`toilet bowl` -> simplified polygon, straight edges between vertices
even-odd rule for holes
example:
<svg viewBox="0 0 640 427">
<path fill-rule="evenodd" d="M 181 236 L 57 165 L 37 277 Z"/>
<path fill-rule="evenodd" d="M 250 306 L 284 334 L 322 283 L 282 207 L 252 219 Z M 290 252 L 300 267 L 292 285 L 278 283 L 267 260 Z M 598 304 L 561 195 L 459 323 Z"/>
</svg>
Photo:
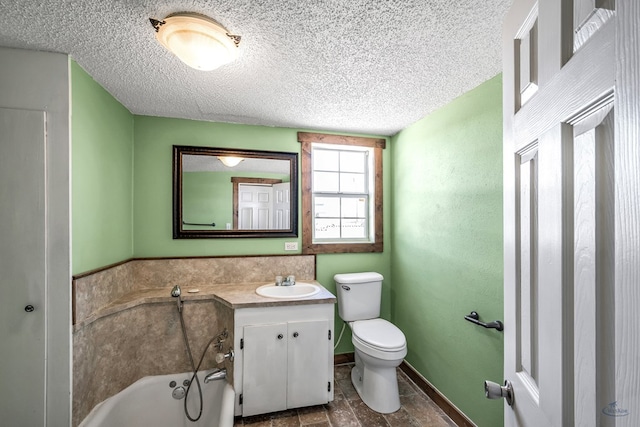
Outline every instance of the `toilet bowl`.
<svg viewBox="0 0 640 427">
<path fill-rule="evenodd" d="M 351 373 L 351 380 L 357 392 L 365 404 L 375 411 L 381 413 L 391 413 L 397 411 L 400 407 L 399 394 L 396 369 L 407 354 L 407 349 L 404 334 L 394 325 L 386 320 L 377 318 L 375 319 L 350 322 L 355 353 L 355 365 Z"/>
<path fill-rule="evenodd" d="M 379 318 L 380 310 L 382 275 L 375 273 L 352 273 L 334 275 L 337 287 L 339 315 L 351 327 L 355 358 L 355 365 L 351 372 L 352 383 L 364 403 L 376 412 L 389 413 L 397 411 L 400 406 L 396 369 L 407 354 L 406 339 L 401 330 L 386 320 Z"/>
</svg>

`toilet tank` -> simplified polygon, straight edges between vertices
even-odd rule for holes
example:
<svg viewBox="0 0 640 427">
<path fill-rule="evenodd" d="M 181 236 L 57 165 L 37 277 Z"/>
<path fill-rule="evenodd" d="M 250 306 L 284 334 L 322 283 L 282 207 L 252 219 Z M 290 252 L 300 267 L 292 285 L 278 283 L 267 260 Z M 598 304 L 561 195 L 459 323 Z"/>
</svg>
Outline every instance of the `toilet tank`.
<svg viewBox="0 0 640 427">
<path fill-rule="evenodd" d="M 344 321 L 350 321 L 370 319 L 376 318 L 380 316 L 381 293 L 383 276 L 375 272 L 365 272 L 361 273 L 336 274 L 334 277 L 336 284 L 339 314 L 340 318 Z"/>
</svg>

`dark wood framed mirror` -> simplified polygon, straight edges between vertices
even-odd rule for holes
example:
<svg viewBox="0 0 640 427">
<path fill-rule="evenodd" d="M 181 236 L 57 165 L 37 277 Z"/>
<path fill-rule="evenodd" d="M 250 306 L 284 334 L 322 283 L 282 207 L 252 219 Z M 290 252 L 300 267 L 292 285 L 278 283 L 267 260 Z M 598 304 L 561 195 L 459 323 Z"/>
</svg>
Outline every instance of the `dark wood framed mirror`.
<svg viewBox="0 0 640 427">
<path fill-rule="evenodd" d="M 298 237 L 298 153 L 191 146 L 173 146 L 173 239 L 284 237 Z"/>
</svg>

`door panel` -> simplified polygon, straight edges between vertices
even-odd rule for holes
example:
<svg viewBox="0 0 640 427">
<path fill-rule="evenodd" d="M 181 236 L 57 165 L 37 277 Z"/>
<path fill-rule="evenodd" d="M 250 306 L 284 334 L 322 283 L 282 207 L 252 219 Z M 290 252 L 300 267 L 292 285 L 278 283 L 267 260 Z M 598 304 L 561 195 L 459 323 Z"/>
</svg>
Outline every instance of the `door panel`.
<svg viewBox="0 0 640 427">
<path fill-rule="evenodd" d="M 238 229 L 244 230 L 271 229 L 271 214 L 273 206 L 272 196 L 273 192 L 272 186 L 260 185 L 248 185 L 240 184 L 238 187 L 238 204 L 239 218 Z"/>
<path fill-rule="evenodd" d="M 576 52 L 591 36 L 597 32 L 602 25 L 615 15 L 614 11 L 615 7 L 615 0 L 574 0 L 574 13 L 573 20 L 575 33 L 573 51 Z"/>
<path fill-rule="evenodd" d="M 537 144 L 520 154 L 519 187 L 519 209 L 520 227 L 519 234 L 520 238 L 519 251 L 520 272 L 518 286 L 519 303 L 517 315 L 520 328 L 517 348 L 519 371 L 519 376 L 529 387 L 529 392 L 534 401 L 538 400 L 538 309 L 537 254 Z"/>
<path fill-rule="evenodd" d="M 45 423 L 45 290 L 46 284 L 45 193 L 45 152 L 46 140 L 44 112 L 0 108 L 0 198 L 2 205 L 0 212 L 0 282 L 2 293 L 0 300 L 0 335 L 3 340 L 0 351 L 0 418 L 15 425 L 39 426 Z M 33 306 L 34 310 L 30 312 L 24 311 L 27 305 Z"/>
<path fill-rule="evenodd" d="M 617 366 L 626 359 L 628 343 L 637 343 L 637 327 L 627 328 L 631 313 L 621 314 L 619 301 L 629 306 L 640 301 L 636 292 L 630 301 L 620 297 L 636 287 L 630 277 L 639 278 L 639 257 L 628 257 L 622 246 L 636 254 L 640 235 L 635 226 L 622 231 L 621 224 L 638 224 L 639 174 L 623 169 L 626 162 L 638 166 L 640 156 L 638 107 L 639 71 L 637 47 L 637 32 L 640 10 L 627 0 L 606 0 L 542 1 L 515 0 L 504 24 L 504 115 L 505 327 L 505 378 L 513 383 L 515 404 L 505 407 L 505 426 L 579 426 L 638 425 L 638 415 L 633 415 L 630 407 L 638 400 L 638 363 L 623 372 Z M 537 90 L 526 98 L 526 90 L 534 82 L 533 75 L 538 77 Z M 627 115 L 622 118 L 619 109 L 623 108 Z M 621 128 L 629 133 L 620 136 Z"/>
<path fill-rule="evenodd" d="M 273 211 L 273 221 L 274 219 L 273 229 L 290 229 L 290 183 L 286 182 L 273 185 L 273 198 L 274 202 Z"/>
<path fill-rule="evenodd" d="M 613 355 L 614 345 L 613 269 L 614 243 L 614 175 L 613 153 L 614 147 L 614 116 L 611 104 L 588 117 L 574 127 L 574 183 L 575 187 L 574 198 L 575 249 L 574 272 L 574 312 L 575 414 L 576 425 L 588 427 L 613 425 L 613 419 L 604 415 L 601 410 L 607 407 L 613 393 L 614 363 Z"/>
</svg>

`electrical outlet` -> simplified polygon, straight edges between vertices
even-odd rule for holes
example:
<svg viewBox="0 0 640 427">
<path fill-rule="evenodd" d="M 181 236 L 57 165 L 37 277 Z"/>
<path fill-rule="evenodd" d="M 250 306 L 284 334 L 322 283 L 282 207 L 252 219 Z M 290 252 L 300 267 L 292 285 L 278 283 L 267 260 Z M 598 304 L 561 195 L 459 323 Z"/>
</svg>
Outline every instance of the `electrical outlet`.
<svg viewBox="0 0 640 427">
<path fill-rule="evenodd" d="M 298 250 L 298 242 L 285 242 L 284 250 L 287 251 L 294 251 Z"/>
</svg>

